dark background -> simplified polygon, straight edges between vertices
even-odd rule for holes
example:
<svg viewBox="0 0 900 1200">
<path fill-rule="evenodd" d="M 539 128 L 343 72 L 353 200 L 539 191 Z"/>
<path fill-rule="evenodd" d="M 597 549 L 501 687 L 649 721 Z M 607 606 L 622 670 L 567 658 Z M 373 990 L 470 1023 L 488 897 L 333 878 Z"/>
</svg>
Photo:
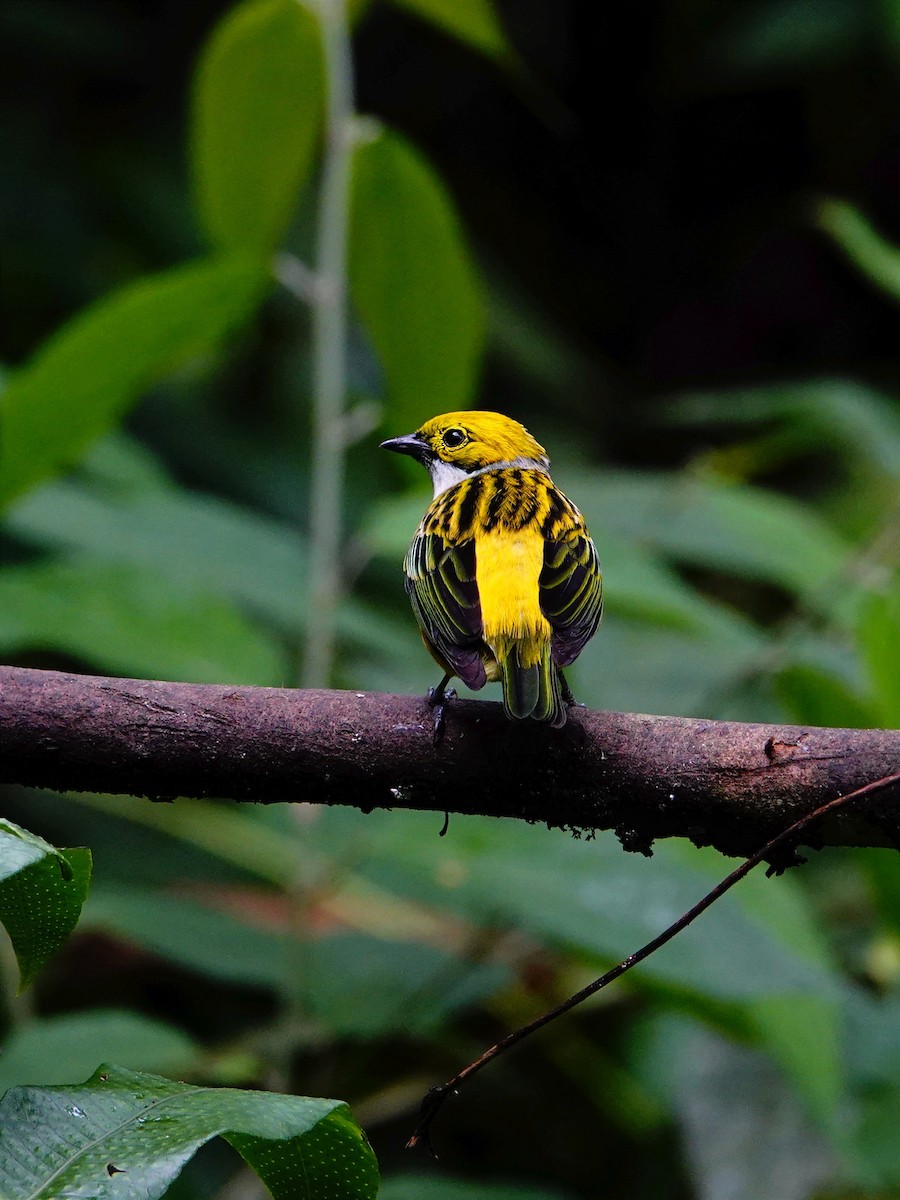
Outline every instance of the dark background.
<svg viewBox="0 0 900 1200">
<path fill-rule="evenodd" d="M 846 265 L 814 224 L 814 202 L 823 193 L 859 202 L 887 234 L 898 232 L 900 53 L 883 8 L 865 3 L 714 3 L 692 0 L 616 5 L 560 0 L 522 0 L 498 5 L 524 67 L 516 79 L 408 14 L 379 4 L 359 20 L 356 59 L 359 109 L 387 118 L 420 145 L 446 179 L 491 275 L 559 339 L 576 409 L 617 458 L 667 456 L 674 450 L 670 432 L 660 442 L 641 422 L 642 405 L 654 396 L 683 388 L 850 371 L 887 385 L 896 379 L 894 308 Z M 53 327 L 87 301 L 136 273 L 176 262 L 200 246 L 188 203 L 183 143 L 190 74 L 202 41 L 226 5 L 208 0 L 3 0 L 0 7 L 0 76 L 3 90 L 2 289 L 2 352 L 7 363 L 18 363 Z M 502 336 L 491 358 L 484 391 L 500 407 L 513 395 L 524 406 L 538 385 L 504 353 Z"/>
</svg>

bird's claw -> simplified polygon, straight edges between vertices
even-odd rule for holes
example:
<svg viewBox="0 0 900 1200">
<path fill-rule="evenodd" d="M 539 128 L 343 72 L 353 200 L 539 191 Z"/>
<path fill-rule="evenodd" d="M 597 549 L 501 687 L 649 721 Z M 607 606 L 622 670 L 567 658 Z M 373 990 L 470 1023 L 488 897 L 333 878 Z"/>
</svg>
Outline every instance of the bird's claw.
<svg viewBox="0 0 900 1200">
<path fill-rule="evenodd" d="M 433 738 L 435 742 L 439 741 L 443 731 L 445 711 L 447 703 L 456 698 L 456 691 L 452 688 L 446 688 L 443 684 L 436 687 L 429 688 L 427 695 L 427 703 L 432 710 L 434 719 Z"/>
</svg>

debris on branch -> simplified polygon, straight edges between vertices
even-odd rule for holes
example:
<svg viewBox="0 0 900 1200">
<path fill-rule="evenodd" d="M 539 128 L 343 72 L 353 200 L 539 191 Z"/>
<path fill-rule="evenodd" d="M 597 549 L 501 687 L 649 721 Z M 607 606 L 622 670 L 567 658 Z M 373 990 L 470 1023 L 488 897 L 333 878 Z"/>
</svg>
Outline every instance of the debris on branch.
<svg viewBox="0 0 900 1200">
<path fill-rule="evenodd" d="M 500 704 L 458 699 L 448 705 L 442 735 L 435 741 L 432 714 L 424 698 L 369 693 L 202 685 L 96 677 L 0 666 L 0 782 L 58 790 L 140 795 L 156 800 L 207 796 L 240 801 L 340 804 L 362 809 L 398 808 L 518 818 L 579 831 L 614 830 L 626 848 L 648 852 L 657 837 L 683 836 L 731 855 L 748 855 L 795 821 L 836 797 L 900 771 L 900 732 L 770 725 L 574 710 L 563 730 L 505 719 Z M 894 786 L 865 804 L 826 817 L 808 834 L 807 844 L 900 846 L 900 792 Z"/>
</svg>

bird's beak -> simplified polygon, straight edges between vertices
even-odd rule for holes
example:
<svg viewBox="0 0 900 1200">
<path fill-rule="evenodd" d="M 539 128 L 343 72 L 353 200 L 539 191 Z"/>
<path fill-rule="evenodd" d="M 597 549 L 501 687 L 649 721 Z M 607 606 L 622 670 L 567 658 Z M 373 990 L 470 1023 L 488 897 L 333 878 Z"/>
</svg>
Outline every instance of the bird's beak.
<svg viewBox="0 0 900 1200">
<path fill-rule="evenodd" d="M 410 434 L 386 440 L 380 444 L 380 448 L 387 449 L 402 454 L 409 455 L 423 463 L 430 457 L 431 451 L 427 442 L 417 434 Z"/>
</svg>

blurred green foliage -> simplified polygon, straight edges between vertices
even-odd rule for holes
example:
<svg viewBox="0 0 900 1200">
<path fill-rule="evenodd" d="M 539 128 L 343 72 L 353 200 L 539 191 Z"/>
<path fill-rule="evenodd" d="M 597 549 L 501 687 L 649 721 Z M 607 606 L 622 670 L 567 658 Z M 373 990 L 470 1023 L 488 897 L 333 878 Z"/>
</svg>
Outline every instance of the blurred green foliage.
<svg viewBox="0 0 900 1200">
<path fill-rule="evenodd" d="M 443 1163 L 411 1172 L 400 1151 L 424 1089 L 657 933 L 726 872 L 719 856 L 669 842 L 647 862 L 608 839 L 578 841 L 541 829 L 454 817 L 443 840 L 431 816 L 137 800 L 4 791 L 2 812 L 59 845 L 92 847 L 95 882 L 76 933 L 20 1002 L 7 955 L 0 1086 L 78 1083 L 102 1060 L 206 1083 L 347 1098 L 380 1155 L 386 1200 L 560 1200 L 577 1197 L 828 1200 L 899 1195 L 900 878 L 894 851 L 832 850 L 779 880 L 753 876 L 631 977 L 487 1072 L 444 1112 L 435 1133 Z M 853 343 L 843 359 L 775 359 L 760 332 L 750 372 L 738 338 L 721 387 L 722 305 L 686 302 L 659 319 L 657 348 L 699 327 L 710 369 L 649 390 L 623 378 L 629 333 L 671 288 L 668 266 L 698 234 L 718 187 L 700 169 L 694 204 L 672 214 L 655 206 L 662 184 L 615 159 L 612 123 L 593 157 L 617 234 L 604 243 L 603 219 L 566 176 L 577 95 L 558 96 L 531 71 L 543 48 L 513 6 L 400 0 L 353 6 L 360 94 L 379 94 L 378 120 L 356 120 L 348 273 L 352 300 L 344 576 L 335 685 L 423 693 L 435 679 L 403 596 L 399 563 L 428 495 L 423 477 L 378 453 L 371 413 L 387 437 L 447 407 L 500 407 L 525 420 L 553 454 L 555 477 L 584 510 L 602 557 L 609 605 L 601 630 L 572 673 L 575 694 L 588 705 L 647 712 L 843 725 L 900 725 L 900 420 L 896 372 L 866 370 L 879 343 Z M 188 70 L 157 94 L 174 115 L 136 144 L 115 128 L 116 103 L 82 101 L 83 180 L 60 189 L 63 138 L 43 163 L 24 138 L 13 196 L 41 196 L 33 211 L 0 211 L 10 267 L 7 362 L 0 412 L 0 659 L 10 663 L 198 681 L 292 685 L 305 626 L 310 333 L 307 307 L 277 283 L 315 242 L 324 82 L 315 18 L 293 0 L 192 5 L 193 107 Z M 671 132 L 686 96 L 701 94 L 729 135 L 741 127 L 734 94 L 780 95 L 787 78 L 809 98 L 864 46 L 897 55 L 895 7 L 779 0 L 718 14 L 694 0 L 654 10 Z M 4 29 L 46 69 L 86 75 L 135 56 L 141 21 L 129 5 L 23 3 L 0 10 Z M 798 242 L 844 270 L 855 304 L 894 305 L 899 250 L 860 207 L 839 197 L 812 204 Z M 454 112 L 405 102 L 410 77 L 447 54 L 502 96 L 475 130 Z M 233 1194 L 239 1161 L 208 1145 L 170 1188 L 176 1200 Z M 727 208 L 716 247 L 752 242 L 770 209 Z M 53 943 L 30 946 L 26 975 L 49 957 L 78 913 L 59 912 Z M 20 134 L 33 132 L 48 112 L 22 79 Z M 512 95 L 535 120 L 533 139 L 497 117 Z M 188 172 L 172 130 L 190 110 Z M 601 316 L 597 346 L 585 337 L 590 294 Z M 115 126 L 105 143 L 86 128 L 99 111 Z M 465 168 L 452 148 L 459 136 L 481 149 Z M 655 170 L 653 131 L 633 135 Z M 35 868 L 55 867 L 53 848 L 37 845 Z M 780 286 L 798 259 L 790 255 L 773 269 Z M 873 310 L 895 338 L 896 309 Z M 451 130 L 421 150 L 428 124 Z M 736 325 L 753 326 L 736 298 Z"/>
</svg>

